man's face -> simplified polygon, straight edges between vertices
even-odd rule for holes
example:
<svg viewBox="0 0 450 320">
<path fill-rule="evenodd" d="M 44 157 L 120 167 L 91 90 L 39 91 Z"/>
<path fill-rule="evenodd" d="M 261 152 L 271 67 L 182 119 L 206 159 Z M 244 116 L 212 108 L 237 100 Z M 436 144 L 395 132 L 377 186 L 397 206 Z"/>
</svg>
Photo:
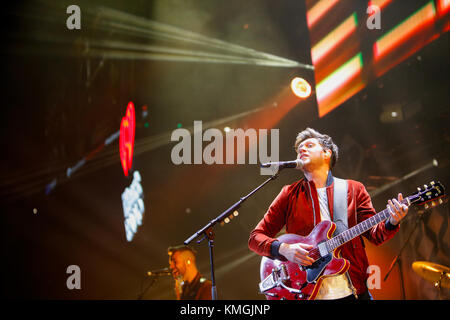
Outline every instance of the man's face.
<svg viewBox="0 0 450 320">
<path fill-rule="evenodd" d="M 298 153 L 297 158 L 302 160 L 304 168 L 306 168 L 317 165 L 321 165 L 325 163 L 331 156 L 331 150 L 325 150 L 316 138 L 310 138 L 301 142 L 298 147 L 297 152 Z"/>
<path fill-rule="evenodd" d="M 185 259 L 183 259 L 183 258 L 180 251 L 176 251 L 169 259 L 169 265 L 171 270 L 174 277 L 183 276 L 185 276 L 184 275 L 186 271 Z"/>
</svg>

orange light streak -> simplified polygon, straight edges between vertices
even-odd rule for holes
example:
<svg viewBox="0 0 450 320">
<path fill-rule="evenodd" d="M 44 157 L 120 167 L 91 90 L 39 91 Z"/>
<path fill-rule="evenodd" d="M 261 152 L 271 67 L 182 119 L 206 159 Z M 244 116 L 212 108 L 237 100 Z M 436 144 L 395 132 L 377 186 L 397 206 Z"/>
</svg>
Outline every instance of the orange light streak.
<svg viewBox="0 0 450 320">
<path fill-rule="evenodd" d="M 352 13 L 349 17 L 326 36 L 311 49 L 312 61 L 314 65 L 317 65 L 321 60 L 346 39 L 355 31 L 358 23 L 356 13 Z"/>
<path fill-rule="evenodd" d="M 437 2 L 439 15 L 442 16 L 446 15 L 450 10 L 450 0 L 440 0 Z"/>
<path fill-rule="evenodd" d="M 338 1 L 339 0 L 321 0 L 315 4 L 311 9 L 307 11 L 307 18 L 308 28 L 312 28 L 314 24 L 330 10 Z"/>
<path fill-rule="evenodd" d="M 319 110 L 319 117 L 322 117 L 334 109 L 340 104 L 352 96 L 364 87 L 364 84 L 360 76 L 363 65 L 362 54 L 359 53 L 344 64 L 317 85 L 316 92 Z"/>
<path fill-rule="evenodd" d="M 325 99 L 330 95 L 337 90 L 349 80 L 357 74 L 361 72 L 363 64 L 362 63 L 362 55 L 363 54 L 359 53 L 340 67 L 317 85 L 316 90 L 317 99 L 319 103 Z"/>
<path fill-rule="evenodd" d="M 370 1 L 369 2 L 368 7 L 372 6 L 370 5 L 374 5 L 378 7 L 379 7 L 380 10 L 384 9 L 386 6 L 392 2 L 392 0 L 372 0 Z"/>
<path fill-rule="evenodd" d="M 396 27 L 394 28 L 377 41 L 374 45 L 374 60 L 377 61 L 381 59 L 391 52 L 398 48 L 401 45 L 416 34 L 424 30 L 428 26 L 433 24 L 436 12 L 433 2 L 430 2 L 420 9 Z"/>
</svg>

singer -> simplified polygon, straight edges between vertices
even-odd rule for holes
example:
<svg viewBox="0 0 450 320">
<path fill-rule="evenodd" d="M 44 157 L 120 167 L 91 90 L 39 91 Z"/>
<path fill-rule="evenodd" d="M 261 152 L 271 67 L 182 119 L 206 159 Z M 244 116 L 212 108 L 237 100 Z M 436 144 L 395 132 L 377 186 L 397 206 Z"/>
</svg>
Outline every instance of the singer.
<svg viewBox="0 0 450 320">
<path fill-rule="evenodd" d="M 310 266 L 314 260 L 307 255 L 312 246 L 300 243 L 293 244 L 281 243 L 275 237 L 285 225 L 286 232 L 306 236 L 311 232 L 315 225 L 324 220 L 329 220 L 336 223 L 335 235 L 376 214 L 369 195 L 362 183 L 352 180 L 343 180 L 333 177 L 331 170 L 335 165 L 338 159 L 338 147 L 333 143 L 332 138 L 313 129 L 308 128 L 298 134 L 294 146 L 297 153 L 297 159 L 301 160 L 304 178 L 290 185 L 285 185 L 272 203 L 262 219 L 251 233 L 249 240 L 249 248 L 260 255 L 269 257 L 273 259 L 285 259 L 304 266 Z M 346 273 L 325 278 L 320 287 L 316 299 L 373 299 L 366 284 L 368 276 L 366 272 L 369 265 L 362 236 L 348 242 L 342 246 L 341 256 L 350 262 L 350 268 Z M 392 238 L 399 229 L 399 224 L 408 211 L 408 207 L 400 203 L 403 198 L 402 194 L 398 194 L 398 199 L 389 200 L 387 206 L 390 212 L 390 217 L 372 228 L 362 235 L 374 244 L 379 245 Z M 342 213 L 334 215 L 333 206 L 344 209 L 334 211 Z"/>
<path fill-rule="evenodd" d="M 177 300 L 212 300 L 211 291 L 212 283 L 201 275 L 196 266 L 196 252 L 188 246 L 180 245 L 182 246 L 168 247 L 169 263 L 170 269 L 175 281 L 175 292 Z"/>
</svg>

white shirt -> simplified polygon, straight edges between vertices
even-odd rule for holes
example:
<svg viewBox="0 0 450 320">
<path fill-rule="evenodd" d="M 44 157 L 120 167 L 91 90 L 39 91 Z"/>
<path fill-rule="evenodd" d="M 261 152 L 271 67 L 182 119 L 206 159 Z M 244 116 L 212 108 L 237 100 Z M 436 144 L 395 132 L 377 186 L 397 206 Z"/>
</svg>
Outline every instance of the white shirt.
<svg viewBox="0 0 450 320">
<path fill-rule="evenodd" d="M 316 299 L 326 300 L 343 298 L 348 296 L 353 293 L 346 275 L 343 274 L 330 277 L 324 277 L 318 292 Z M 326 190 L 326 188 L 317 188 L 320 210 L 321 222 L 326 220 L 331 221 L 331 217 L 328 205 L 328 200 Z"/>
</svg>

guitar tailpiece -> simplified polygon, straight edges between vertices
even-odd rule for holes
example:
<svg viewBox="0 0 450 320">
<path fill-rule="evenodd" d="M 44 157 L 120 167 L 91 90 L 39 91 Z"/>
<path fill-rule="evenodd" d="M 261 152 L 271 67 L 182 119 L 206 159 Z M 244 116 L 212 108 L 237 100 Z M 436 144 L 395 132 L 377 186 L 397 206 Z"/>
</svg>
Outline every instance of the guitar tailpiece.
<svg viewBox="0 0 450 320">
<path fill-rule="evenodd" d="M 264 294 L 271 297 L 278 297 L 278 295 L 279 294 L 275 293 L 265 292 L 267 293 L 262 293 Z"/>
<path fill-rule="evenodd" d="M 303 295 L 302 291 L 297 289 L 292 288 L 285 285 L 284 283 L 280 281 L 279 283 L 280 285 L 291 293 L 297 294 L 301 295 L 299 294 Z"/>
</svg>

